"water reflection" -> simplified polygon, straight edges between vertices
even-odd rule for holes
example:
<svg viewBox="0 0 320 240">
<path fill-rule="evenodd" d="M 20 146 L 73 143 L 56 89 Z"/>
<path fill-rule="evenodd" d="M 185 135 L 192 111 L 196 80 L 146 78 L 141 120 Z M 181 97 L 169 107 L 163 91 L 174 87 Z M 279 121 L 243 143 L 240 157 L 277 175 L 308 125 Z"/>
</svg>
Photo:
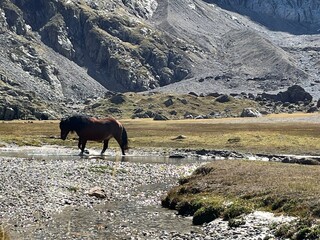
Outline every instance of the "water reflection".
<svg viewBox="0 0 320 240">
<path fill-rule="evenodd" d="M 203 160 L 196 157 L 188 156 L 181 158 L 171 158 L 167 156 L 154 155 L 150 155 L 144 154 L 138 152 L 129 154 L 123 156 L 116 152 L 108 152 L 104 155 L 100 155 L 98 151 L 90 150 L 90 154 L 80 155 L 78 149 L 69 149 L 69 148 L 45 146 L 46 147 L 18 147 L 0 148 L 0 157 L 23 158 L 38 160 L 73 160 L 77 158 L 82 159 L 93 159 L 111 161 L 122 162 L 143 163 L 172 164 L 179 165 L 188 163 L 203 162 Z M 205 160 L 208 161 L 208 159 Z"/>
</svg>

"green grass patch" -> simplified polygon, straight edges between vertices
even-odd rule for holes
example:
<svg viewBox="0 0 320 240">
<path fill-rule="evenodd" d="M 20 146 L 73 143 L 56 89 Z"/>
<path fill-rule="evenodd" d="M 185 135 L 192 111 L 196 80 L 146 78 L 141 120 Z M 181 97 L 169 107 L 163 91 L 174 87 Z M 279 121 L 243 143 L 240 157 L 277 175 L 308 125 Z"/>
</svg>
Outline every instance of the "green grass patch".
<svg viewBox="0 0 320 240">
<path fill-rule="evenodd" d="M 305 240 L 303 239 L 315 240 L 320 238 L 320 225 L 315 221 L 309 218 L 305 218 L 293 222 L 281 224 L 282 225 L 274 227 L 275 229 L 275 236 L 280 238 L 282 239 L 286 239 Z"/>
<path fill-rule="evenodd" d="M 178 210 L 180 214 L 193 215 L 194 223 L 199 224 L 212 220 L 217 217 L 221 217 L 225 220 L 233 219 L 242 214 L 247 213 L 253 210 L 265 210 L 283 214 L 287 214 L 304 218 L 318 219 L 320 211 L 320 166 L 315 166 L 297 165 L 289 164 L 239 160 L 225 160 L 223 161 L 217 161 L 198 168 L 191 176 L 181 179 L 178 186 L 169 191 L 162 201 L 163 206 Z"/>
</svg>

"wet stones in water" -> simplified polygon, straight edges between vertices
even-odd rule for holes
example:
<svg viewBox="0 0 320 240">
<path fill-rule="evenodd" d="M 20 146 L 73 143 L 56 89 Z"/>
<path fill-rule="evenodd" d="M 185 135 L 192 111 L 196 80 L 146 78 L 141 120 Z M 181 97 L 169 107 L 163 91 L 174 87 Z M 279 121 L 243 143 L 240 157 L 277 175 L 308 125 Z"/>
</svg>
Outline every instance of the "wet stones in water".
<svg viewBox="0 0 320 240">
<path fill-rule="evenodd" d="M 85 149 L 84 151 L 79 153 L 80 156 L 85 155 L 83 154 L 89 155 L 89 150 Z"/>
</svg>

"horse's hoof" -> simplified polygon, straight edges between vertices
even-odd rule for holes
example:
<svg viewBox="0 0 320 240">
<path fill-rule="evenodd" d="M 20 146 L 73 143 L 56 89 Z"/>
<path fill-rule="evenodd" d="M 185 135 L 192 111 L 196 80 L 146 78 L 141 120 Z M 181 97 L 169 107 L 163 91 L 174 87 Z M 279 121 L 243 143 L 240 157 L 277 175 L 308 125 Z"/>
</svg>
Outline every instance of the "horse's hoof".
<svg viewBox="0 0 320 240">
<path fill-rule="evenodd" d="M 84 150 L 85 155 L 86 154 L 89 154 L 89 151 L 88 150 Z"/>
</svg>

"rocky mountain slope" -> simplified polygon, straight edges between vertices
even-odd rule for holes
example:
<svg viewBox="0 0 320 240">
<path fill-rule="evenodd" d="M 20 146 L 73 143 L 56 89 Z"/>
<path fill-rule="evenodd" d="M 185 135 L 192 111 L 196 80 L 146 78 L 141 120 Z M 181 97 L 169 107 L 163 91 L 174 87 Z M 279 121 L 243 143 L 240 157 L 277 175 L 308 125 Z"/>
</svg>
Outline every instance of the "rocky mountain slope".
<svg viewBox="0 0 320 240">
<path fill-rule="evenodd" d="M 0 0 L 0 119 L 27 118 L 34 116 L 38 118 L 55 118 L 83 108 L 88 100 L 93 101 L 98 98 L 103 98 L 108 91 L 126 92 L 157 91 L 184 93 L 192 91 L 198 93 L 244 93 L 278 92 L 294 84 L 300 84 L 317 99 L 320 94 L 319 62 L 320 38 L 320 5 L 316 0 L 300 1 L 270 1 L 252 0 L 240 1 L 218 0 L 183 0 L 179 1 L 133 0 L 113 0 L 107 1 L 77 0 Z"/>
</svg>

